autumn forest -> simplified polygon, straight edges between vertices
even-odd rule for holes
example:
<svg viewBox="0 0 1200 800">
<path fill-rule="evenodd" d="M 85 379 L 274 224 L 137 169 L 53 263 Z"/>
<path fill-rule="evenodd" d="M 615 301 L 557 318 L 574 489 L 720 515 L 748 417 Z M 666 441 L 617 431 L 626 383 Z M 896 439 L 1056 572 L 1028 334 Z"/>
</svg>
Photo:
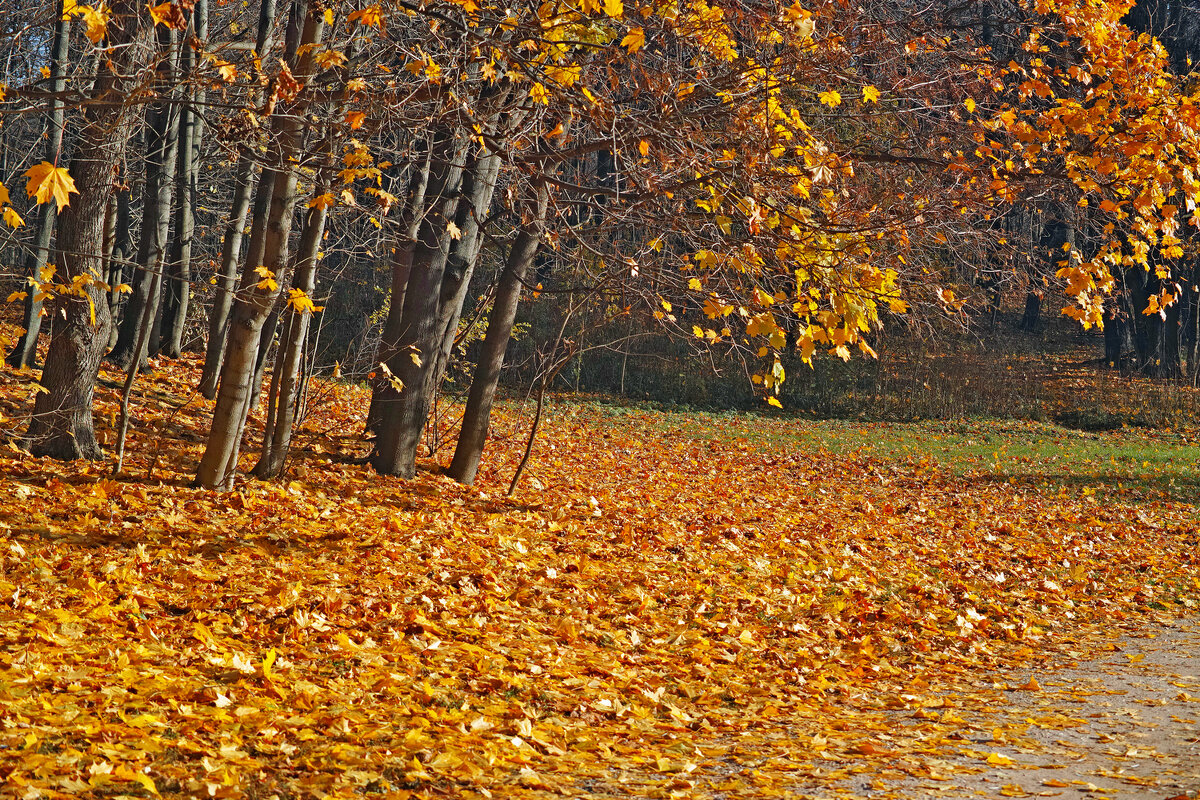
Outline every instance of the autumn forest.
<svg viewBox="0 0 1200 800">
<path fill-rule="evenodd" d="M 1200 637 L 1196 628 L 1200 410 L 1200 81 L 1200 6 L 1183 0 L 770 0 L 245 0 L 0 0 L 0 450 L 0 798 L 867 797 L 1195 796 Z"/>
</svg>

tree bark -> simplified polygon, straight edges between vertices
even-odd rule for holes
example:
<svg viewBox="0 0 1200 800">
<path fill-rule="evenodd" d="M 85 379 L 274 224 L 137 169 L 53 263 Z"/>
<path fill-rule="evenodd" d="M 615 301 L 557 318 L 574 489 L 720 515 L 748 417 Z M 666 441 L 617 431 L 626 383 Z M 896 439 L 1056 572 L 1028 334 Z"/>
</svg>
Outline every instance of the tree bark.
<svg viewBox="0 0 1200 800">
<path fill-rule="evenodd" d="M 451 239 L 446 230 L 457 206 L 463 161 L 470 140 L 457 129 L 442 130 L 435 138 L 427 194 L 432 200 L 426 213 L 421 217 L 404 294 L 402 318 L 394 352 L 385 363 L 402 388 L 398 389 L 390 381 L 381 388 L 379 433 L 371 458 L 372 465 L 379 473 L 410 478 L 415 474 L 415 459 L 428 413 L 430 395 L 428 385 L 432 377 L 435 354 L 440 344 L 440 302 L 442 286 Z"/>
<path fill-rule="evenodd" d="M 268 420 L 260 460 L 253 470 L 256 476 L 263 479 L 278 477 L 283 471 L 294 426 L 302 384 L 301 375 L 307 337 L 313 314 L 313 310 L 300 310 L 290 305 L 285 312 L 284 333 L 279 346 L 272 378 L 272 396 L 268 404 Z M 292 286 L 311 298 L 315 288 L 318 254 L 327 216 L 326 206 L 320 205 L 309 209 L 299 245 Z"/>
<path fill-rule="evenodd" d="M 94 385 L 107 341 L 111 319 L 106 294 L 99 283 L 103 277 L 102 240 L 105 215 L 117 171 L 135 116 L 126 104 L 128 90 L 137 83 L 140 62 L 147 54 L 134 0 L 116 0 L 108 27 L 112 58 L 105 62 L 93 88 L 93 96 L 102 102 L 84 105 L 77 153 L 69 170 L 79 191 L 59 216 L 59 249 L 64 282 L 69 284 L 77 277 L 84 279 L 80 295 L 65 294 L 55 299 L 56 313 L 63 315 L 54 328 L 40 385 L 46 390 L 38 393 L 26 437 L 31 453 L 65 459 L 102 457 L 94 431 L 92 408 Z"/>
<path fill-rule="evenodd" d="M 235 170 L 235 188 L 229 217 L 223 237 L 219 272 L 217 278 L 217 291 L 210 319 L 207 343 L 199 390 L 204 397 L 211 400 L 216 397 L 218 380 L 222 365 L 230 311 L 237 282 L 237 269 L 245 225 L 255 187 L 255 156 L 249 148 L 244 148 L 239 154 Z M 261 0 L 255 51 L 264 59 L 272 44 L 271 38 L 276 16 L 276 0 Z M 256 93 L 249 103 L 256 104 L 261 97 Z"/>
<path fill-rule="evenodd" d="M 519 300 L 526 276 L 535 259 L 545 225 L 548 195 L 544 185 L 539 190 L 532 220 L 520 227 L 500 279 L 483 344 L 469 393 L 460 434 L 448 475 L 467 486 L 473 484 L 486 442 L 490 425 L 490 414 L 517 312 Z"/>
<path fill-rule="evenodd" d="M 199 16 L 205 12 L 205 5 L 198 3 L 193 9 L 192 22 L 186 33 L 181 55 L 181 73 L 185 83 L 185 100 L 179 110 L 174 222 L 175 234 L 171 242 L 168 278 L 164 293 L 161 351 L 168 357 L 177 358 L 182 354 L 191 292 L 191 267 L 197 194 L 198 160 L 203 130 L 203 120 L 196 110 L 201 104 L 200 92 L 191 87 L 192 74 L 198 64 L 194 44 L 206 38 L 200 30 L 207 25 Z"/>
<path fill-rule="evenodd" d="M 418 228 L 424 209 L 426 192 L 429 184 L 432 153 L 431 147 L 413 171 L 406 200 L 405 217 L 402 227 L 402 234 L 392 252 L 389 305 L 373 366 L 372 395 L 366 422 L 366 433 L 378 433 L 383 413 L 384 392 L 389 382 L 380 367 L 394 356 L 402 328 L 404 298 L 410 273 Z"/>
<path fill-rule="evenodd" d="M 58 166 L 61 159 L 65 118 L 63 102 L 60 98 L 66 87 L 65 72 L 69 51 L 70 22 L 64 19 L 63 0 L 58 0 L 56 7 L 55 37 L 49 65 L 53 94 L 48 102 L 46 160 Z M 24 331 L 8 355 L 7 362 L 15 368 L 33 366 L 36 359 L 36 347 L 41 324 L 42 306 L 37 287 L 28 285 L 23 310 L 23 323 Z M 47 203 L 40 208 L 33 247 L 26 260 L 26 275 L 39 282 L 43 267 L 48 263 L 56 216 L 55 204 Z"/>
<path fill-rule="evenodd" d="M 265 227 L 262 265 L 273 274 L 274 287 L 255 271 L 259 265 L 249 259 L 244 266 L 237 298 L 232 313 L 213 421 L 196 481 L 206 488 L 231 489 L 237 465 L 241 437 L 253 392 L 253 380 L 260 333 L 285 281 L 288 263 L 288 241 L 294 217 L 297 180 L 296 158 L 301 154 L 302 124 L 311 93 L 306 85 L 291 107 L 273 118 L 272 127 L 279 160 L 269 171 L 274 173 L 269 217 Z M 310 10 L 307 0 L 292 0 L 292 27 L 303 21 L 297 48 L 288 50 L 297 54 L 292 72 L 297 81 L 307 85 L 314 71 L 313 51 L 322 38 L 324 24 L 323 11 L 314 5 Z"/>
<path fill-rule="evenodd" d="M 178 106 L 172 98 L 178 62 L 176 38 L 168 27 L 159 25 L 156 29 L 158 45 L 163 54 L 155 81 L 161 98 L 150 106 L 147 113 L 148 150 L 141 230 L 132 293 L 125 307 L 115 346 L 108 356 L 110 361 L 122 368 L 126 368 L 136 349 L 145 304 L 152 304 L 156 309 L 148 316 L 152 321 L 157 317 L 161 291 L 151 293 L 151 288 L 162 284 L 153 275 L 165 270 L 176 164 Z M 142 358 L 158 353 L 158 343 L 153 328 Z"/>
</svg>

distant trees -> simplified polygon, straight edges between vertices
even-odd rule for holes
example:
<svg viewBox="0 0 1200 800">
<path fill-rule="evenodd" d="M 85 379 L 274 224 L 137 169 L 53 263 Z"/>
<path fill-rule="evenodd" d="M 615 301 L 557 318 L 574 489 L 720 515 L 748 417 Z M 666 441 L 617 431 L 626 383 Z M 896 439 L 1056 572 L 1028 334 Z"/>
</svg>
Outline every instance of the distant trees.
<svg viewBox="0 0 1200 800">
<path fill-rule="evenodd" d="M 1192 275 L 1185 261 L 1200 169 L 1194 98 L 1178 67 L 1191 51 L 1191 17 L 1178 5 L 1135 8 L 1124 24 L 1109 6 L 1080 0 L 1036 4 L 776 3 L 627 4 L 619 0 L 501 5 L 458 0 L 428 3 L 266 0 L 240 5 L 166 1 L 152 6 L 23 4 L 0 39 L 5 64 L 0 177 L 11 189 L 33 164 L 16 154 L 36 151 L 43 198 L 23 239 L 27 330 L 9 357 L 16 366 L 33 362 L 43 301 L 53 328 L 28 436 L 32 451 L 64 457 L 100 457 L 91 423 L 91 392 L 102 357 L 135 373 L 152 353 L 172 359 L 191 346 L 205 349 L 199 392 L 216 403 L 196 481 L 227 489 L 238 474 L 248 418 L 265 394 L 265 432 L 255 474 L 267 479 L 283 472 L 312 362 L 312 330 L 327 296 L 343 298 L 347 274 L 367 284 L 386 274 L 379 297 L 358 313 L 378 318 L 378 340 L 369 343 L 371 465 L 382 474 L 413 475 L 431 409 L 468 330 L 480 329 L 462 433 L 449 472 L 469 484 L 480 464 L 496 387 L 525 298 L 536 298 L 559 320 L 552 351 L 587 352 L 589 325 L 620 320 L 629 336 L 650 326 L 707 347 L 731 347 L 756 366 L 758 392 L 772 402 L 786 376 L 782 355 L 871 353 L 871 338 L 889 316 L 959 313 L 961 284 L 1027 291 L 1025 327 L 1037 327 L 1044 286 L 1061 280 L 1076 300 L 1069 313 L 1088 325 L 1125 323 L 1158 375 L 1178 372 L 1179 352 L 1200 346 L 1177 322 L 1200 317 L 1179 299 Z M 62 203 L 52 203 L 46 177 L 61 182 Z M 1113 291 L 1132 311 L 1103 310 Z M 1141 325 L 1147 308 L 1164 324 Z M 1138 29 L 1164 36 L 1169 51 Z"/>
</svg>

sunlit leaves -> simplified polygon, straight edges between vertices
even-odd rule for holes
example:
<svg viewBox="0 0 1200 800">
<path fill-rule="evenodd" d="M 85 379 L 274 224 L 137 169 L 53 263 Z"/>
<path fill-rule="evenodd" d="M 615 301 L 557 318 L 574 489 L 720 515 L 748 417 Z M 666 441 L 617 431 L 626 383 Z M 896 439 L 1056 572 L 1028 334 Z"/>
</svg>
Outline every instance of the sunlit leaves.
<svg viewBox="0 0 1200 800">
<path fill-rule="evenodd" d="M 155 24 L 178 30 L 184 30 L 187 26 L 187 19 L 180 4 L 175 3 L 170 0 L 155 5 L 151 2 L 147 7 L 150 15 Z"/>
<path fill-rule="evenodd" d="M 64 18 L 79 17 L 85 25 L 85 34 L 89 40 L 95 44 L 99 44 L 107 34 L 107 26 L 110 20 L 110 13 L 109 6 L 103 2 L 93 5 L 80 4 L 74 0 L 64 0 Z"/>
<path fill-rule="evenodd" d="M 365 27 L 370 27 L 382 29 L 384 23 L 383 18 L 383 8 L 378 4 L 372 4 L 353 12 L 348 17 L 349 22 L 358 24 Z"/>
<path fill-rule="evenodd" d="M 298 313 L 314 313 L 323 310 L 323 306 L 316 306 L 310 296 L 301 289 L 295 288 L 290 288 L 287 305 Z"/>
<path fill-rule="evenodd" d="M 28 196 L 34 199 L 36 203 L 41 204 L 53 201 L 59 210 L 69 205 L 70 195 L 78 192 L 73 179 L 66 168 L 56 166 L 48 162 L 42 162 L 28 169 L 24 174 L 27 179 L 26 191 Z"/>
<path fill-rule="evenodd" d="M 868 103 L 876 103 L 879 101 L 881 94 L 879 89 L 873 85 L 868 85 L 863 87 L 862 92 L 862 101 Z"/>
<path fill-rule="evenodd" d="M 842 100 L 841 94 L 837 91 L 831 89 L 822 91 L 818 93 L 818 101 L 822 104 L 834 108 L 841 104 Z"/>
<path fill-rule="evenodd" d="M 645 34 L 644 29 L 640 26 L 635 26 L 625 35 L 621 41 L 621 45 L 626 48 L 631 53 L 635 53 L 645 45 Z"/>
</svg>

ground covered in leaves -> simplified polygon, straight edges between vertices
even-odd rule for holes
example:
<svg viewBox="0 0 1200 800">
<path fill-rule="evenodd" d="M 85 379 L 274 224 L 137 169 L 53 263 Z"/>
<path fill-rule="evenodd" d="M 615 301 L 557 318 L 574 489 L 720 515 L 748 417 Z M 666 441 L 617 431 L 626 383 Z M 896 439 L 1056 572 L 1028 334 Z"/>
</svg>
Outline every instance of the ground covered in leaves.
<svg viewBox="0 0 1200 800">
<path fill-rule="evenodd" d="M 513 499 L 503 495 L 523 445 L 529 410 L 514 402 L 502 407 L 480 484 L 468 490 L 437 474 L 450 452 L 440 447 L 413 482 L 379 477 L 359 462 L 362 391 L 348 385 L 318 384 L 285 481 L 246 481 L 228 495 L 188 488 L 211 407 L 182 388 L 195 385 L 192 362 L 161 366 L 141 384 L 124 476 L 111 477 L 112 463 L 66 464 L 31 458 L 9 439 L 0 454 L 0 796 L 391 797 L 770 797 L 807 793 L 885 771 L 923 781 L 977 768 L 946 756 L 979 735 L 969 710 L 995 697 L 972 689 L 984 674 L 1035 674 L 1044 657 L 1095 647 L 1107 625 L 1192 613 L 1200 593 L 1194 520 L 1195 463 L 1187 435 L 1086 434 L 1034 423 L 862 424 L 661 412 L 560 399 L 553 402 L 527 475 Z M 33 389 L 33 374 L 0 374 L 0 428 L 17 432 Z M 104 373 L 98 397 L 101 434 L 111 447 L 119 375 Z M 978 769 L 1004 755 L 975 747 Z M 1048 710 L 1039 726 L 1067 725 Z M 896 711 L 919 725 L 892 725 Z"/>
</svg>

